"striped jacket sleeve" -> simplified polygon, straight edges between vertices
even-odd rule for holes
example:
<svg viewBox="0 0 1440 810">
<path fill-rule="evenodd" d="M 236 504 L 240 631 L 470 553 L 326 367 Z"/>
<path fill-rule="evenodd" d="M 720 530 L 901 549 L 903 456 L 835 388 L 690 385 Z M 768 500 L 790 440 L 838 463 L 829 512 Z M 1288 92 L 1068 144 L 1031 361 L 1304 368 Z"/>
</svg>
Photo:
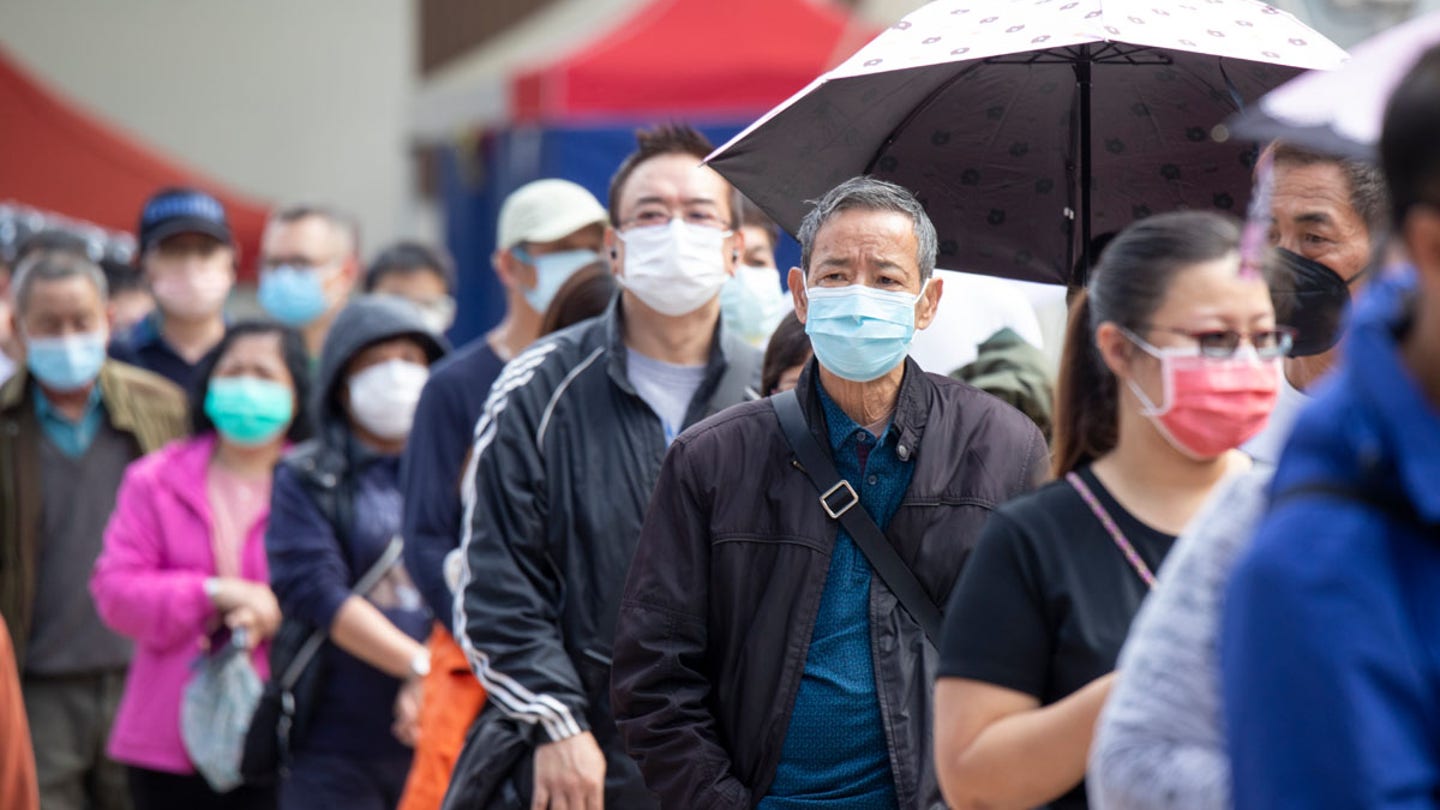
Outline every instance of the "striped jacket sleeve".
<svg viewBox="0 0 1440 810">
<path fill-rule="evenodd" d="M 486 689 L 492 704 L 513 719 L 536 727 L 539 741 L 565 739 L 588 730 L 585 712 L 587 702 L 581 681 L 563 646 L 560 625 L 562 582 L 548 555 L 546 483 L 537 437 L 549 403 L 564 382 L 554 343 L 539 345 L 513 359 L 496 381 L 475 430 L 471 455 L 462 484 L 463 502 L 461 561 L 461 585 L 456 591 L 454 629 L 473 671 Z"/>
</svg>

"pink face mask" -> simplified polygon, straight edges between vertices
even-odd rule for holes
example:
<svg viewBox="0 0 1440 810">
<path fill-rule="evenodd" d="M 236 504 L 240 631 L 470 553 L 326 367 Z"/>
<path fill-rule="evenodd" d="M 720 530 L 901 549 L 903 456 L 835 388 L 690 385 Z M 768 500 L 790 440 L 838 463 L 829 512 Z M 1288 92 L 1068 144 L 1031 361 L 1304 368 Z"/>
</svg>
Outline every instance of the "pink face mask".
<svg viewBox="0 0 1440 810">
<path fill-rule="evenodd" d="M 152 291 L 163 312 L 182 318 L 199 318 L 215 315 L 222 308 L 232 285 L 232 277 L 228 272 L 220 269 L 207 268 L 196 272 L 176 274 L 151 282 Z"/>
<path fill-rule="evenodd" d="M 1130 379 L 1126 383 L 1144 405 L 1142 412 L 1177 451 L 1197 460 L 1212 459 L 1243 444 L 1263 429 L 1278 397 L 1281 371 L 1280 359 L 1261 359 L 1248 344 L 1227 359 L 1202 356 L 1197 349 L 1159 349 L 1127 331 L 1127 337 L 1144 351 L 1160 360 L 1164 393 L 1162 402 L 1157 405 Z"/>
</svg>

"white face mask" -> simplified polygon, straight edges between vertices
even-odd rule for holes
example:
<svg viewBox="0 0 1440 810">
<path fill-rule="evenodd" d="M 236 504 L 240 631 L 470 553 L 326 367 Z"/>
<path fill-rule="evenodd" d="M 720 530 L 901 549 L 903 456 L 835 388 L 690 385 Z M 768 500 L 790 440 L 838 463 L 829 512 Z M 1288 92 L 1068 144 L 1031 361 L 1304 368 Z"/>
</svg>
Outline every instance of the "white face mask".
<svg viewBox="0 0 1440 810">
<path fill-rule="evenodd" d="M 684 222 L 677 218 L 667 224 L 635 228 L 618 234 L 625 245 L 623 273 L 618 279 L 622 287 L 632 292 L 648 306 L 666 315 L 675 316 L 689 314 L 714 299 L 730 276 L 724 264 L 724 241 L 732 232 Z"/>
<path fill-rule="evenodd" d="M 410 432 L 420 394 L 429 376 L 429 368 L 411 362 L 395 359 L 367 368 L 352 376 L 348 383 L 350 412 L 360 425 L 376 436 L 386 440 L 397 440 L 406 438 Z"/>
</svg>

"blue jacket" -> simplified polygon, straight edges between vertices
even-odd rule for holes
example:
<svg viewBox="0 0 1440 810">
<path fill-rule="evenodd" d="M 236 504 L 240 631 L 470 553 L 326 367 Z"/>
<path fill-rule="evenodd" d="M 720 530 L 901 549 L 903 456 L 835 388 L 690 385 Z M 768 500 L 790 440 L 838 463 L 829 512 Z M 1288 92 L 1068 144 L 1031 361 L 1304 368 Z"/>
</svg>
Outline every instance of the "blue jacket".
<svg viewBox="0 0 1440 810">
<path fill-rule="evenodd" d="M 1440 808 L 1440 531 L 1440 414 L 1425 398 L 1397 352 L 1407 321 L 1409 282 L 1386 279 L 1371 287 L 1357 311 L 1343 366 L 1301 417 L 1272 482 L 1272 506 L 1248 554 L 1238 564 L 1227 594 L 1221 637 L 1222 683 L 1237 809 Z M 1349 493 L 1371 492 L 1370 503 Z M 1400 508 L 1373 501 L 1398 500 Z"/>
</svg>

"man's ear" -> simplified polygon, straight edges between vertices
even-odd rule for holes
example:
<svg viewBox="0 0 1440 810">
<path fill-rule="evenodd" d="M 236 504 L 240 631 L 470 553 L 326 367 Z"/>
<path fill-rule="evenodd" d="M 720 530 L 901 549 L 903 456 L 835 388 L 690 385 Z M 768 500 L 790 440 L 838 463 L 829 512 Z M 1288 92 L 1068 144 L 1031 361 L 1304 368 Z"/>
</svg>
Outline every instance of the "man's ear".
<svg viewBox="0 0 1440 810">
<path fill-rule="evenodd" d="M 496 249 L 492 254 L 491 260 L 493 269 L 502 286 L 508 289 L 513 288 L 515 284 L 515 270 L 514 265 L 516 261 L 510 250 L 506 249 Z"/>
<path fill-rule="evenodd" d="M 727 239 L 730 244 L 725 256 L 725 265 L 729 275 L 734 276 L 746 249 L 744 235 L 741 230 L 735 229 Z"/>
<path fill-rule="evenodd" d="M 612 275 L 617 277 L 622 276 L 624 255 L 623 250 L 623 243 L 613 226 L 606 225 L 603 240 L 606 260 L 608 261 Z"/>
<path fill-rule="evenodd" d="M 943 280 L 932 272 L 931 276 L 917 304 L 916 328 L 922 331 L 932 324 L 938 312 L 938 306 L 943 293 Z"/>
<path fill-rule="evenodd" d="M 791 294 L 795 313 L 799 322 L 805 325 L 808 309 L 808 299 L 806 295 L 804 272 L 798 267 L 793 267 L 788 271 L 787 284 Z"/>
</svg>

